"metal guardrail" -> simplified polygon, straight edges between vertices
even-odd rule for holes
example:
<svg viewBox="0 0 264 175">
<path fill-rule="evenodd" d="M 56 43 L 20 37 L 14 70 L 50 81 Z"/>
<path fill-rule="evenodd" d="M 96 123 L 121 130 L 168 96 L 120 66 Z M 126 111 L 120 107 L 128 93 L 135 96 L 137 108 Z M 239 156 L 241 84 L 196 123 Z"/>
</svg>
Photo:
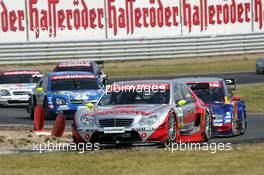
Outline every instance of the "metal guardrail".
<svg viewBox="0 0 264 175">
<path fill-rule="evenodd" d="M 190 57 L 224 55 L 227 55 L 264 52 L 264 33 L 254 33 L 250 34 L 230 35 L 225 35 L 213 37 L 204 36 L 200 37 L 188 37 L 166 38 L 155 38 L 120 40 L 108 40 L 60 42 L 37 42 L 15 43 L 0 43 L 0 64 L 16 64 L 53 63 L 62 61 L 83 60 L 87 61 L 92 60 L 100 61 L 113 60 L 151 59 L 168 58 Z"/>
</svg>

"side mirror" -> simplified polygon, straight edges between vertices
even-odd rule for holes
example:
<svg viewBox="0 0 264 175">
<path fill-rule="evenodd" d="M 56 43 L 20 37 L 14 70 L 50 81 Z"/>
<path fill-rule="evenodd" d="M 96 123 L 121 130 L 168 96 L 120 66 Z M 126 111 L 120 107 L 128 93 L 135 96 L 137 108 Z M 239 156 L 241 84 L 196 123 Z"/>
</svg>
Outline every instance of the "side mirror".
<svg viewBox="0 0 264 175">
<path fill-rule="evenodd" d="M 241 97 L 239 96 L 233 96 L 232 100 L 235 101 L 240 101 L 241 99 Z"/>
<path fill-rule="evenodd" d="M 43 93 L 44 91 L 44 89 L 42 88 L 37 88 L 37 92 L 39 93 Z"/>
<path fill-rule="evenodd" d="M 89 103 L 85 105 L 88 107 L 86 108 L 93 109 L 94 108 L 94 104 L 93 103 Z"/>
<path fill-rule="evenodd" d="M 179 106 L 181 107 L 187 104 L 187 101 L 185 100 L 180 100 L 178 103 Z"/>
</svg>

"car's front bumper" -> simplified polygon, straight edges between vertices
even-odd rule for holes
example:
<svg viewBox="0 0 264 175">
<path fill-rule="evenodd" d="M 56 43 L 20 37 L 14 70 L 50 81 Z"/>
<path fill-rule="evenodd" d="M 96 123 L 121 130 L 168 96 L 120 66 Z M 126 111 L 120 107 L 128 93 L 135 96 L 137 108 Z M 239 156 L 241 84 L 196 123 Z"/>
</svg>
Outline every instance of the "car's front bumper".
<svg viewBox="0 0 264 175">
<path fill-rule="evenodd" d="M 66 118 L 73 118 L 77 110 L 86 109 L 88 108 L 84 105 L 70 104 L 69 105 L 59 106 L 55 106 L 49 107 L 49 111 L 51 114 L 52 115 L 56 115 L 60 113 L 63 113 Z"/>
<path fill-rule="evenodd" d="M 153 127 L 153 128 L 149 127 L 146 131 L 141 127 L 137 128 L 125 128 L 124 132 L 118 133 L 105 133 L 105 128 L 91 129 L 93 130 L 87 129 L 76 129 L 76 131 L 81 137 L 85 142 L 90 142 L 109 143 L 137 143 L 142 142 L 140 143 L 155 142 L 163 142 L 168 139 L 167 138 L 167 129 L 165 128 L 157 128 Z"/>
<path fill-rule="evenodd" d="M 29 96 L 27 95 L 22 95 L 20 96 L 7 96 L 5 97 L 1 96 L 0 99 L 0 105 L 5 106 L 27 106 L 29 103 Z"/>
<path fill-rule="evenodd" d="M 223 126 L 213 126 L 212 131 L 213 138 L 214 137 L 229 137 L 234 136 L 233 132 L 232 131 L 232 124 L 230 123 L 226 124 L 221 125 Z"/>
</svg>

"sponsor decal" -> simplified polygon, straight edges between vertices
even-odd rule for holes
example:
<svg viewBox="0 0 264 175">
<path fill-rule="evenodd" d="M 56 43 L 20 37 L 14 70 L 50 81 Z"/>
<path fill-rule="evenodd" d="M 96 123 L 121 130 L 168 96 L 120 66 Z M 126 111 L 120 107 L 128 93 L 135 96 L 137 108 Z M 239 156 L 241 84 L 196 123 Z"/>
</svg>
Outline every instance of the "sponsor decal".
<svg viewBox="0 0 264 175">
<path fill-rule="evenodd" d="M 63 64 L 59 64 L 58 67 L 89 67 L 93 66 L 89 63 L 61 63 Z"/>
<path fill-rule="evenodd" d="M 103 35 L 107 32 L 109 36 L 117 37 L 125 35 L 129 37 L 138 33 L 150 33 L 149 37 L 158 30 L 158 33 L 163 36 L 165 29 L 190 33 L 198 29 L 201 34 L 204 31 L 208 31 L 214 27 L 220 29 L 229 26 L 235 26 L 237 30 L 231 31 L 232 33 L 239 31 L 253 32 L 250 26 L 254 24 L 255 30 L 263 30 L 263 0 L 219 0 L 215 1 L 203 0 L 144 0 L 125 0 L 121 1 L 115 0 L 99 0 L 95 2 L 91 0 L 44 0 L 40 1 L 36 0 L 32 0 L 22 1 L 18 7 L 12 4 L 17 2 L 13 0 L 4 1 L 0 0 L 0 32 L 9 34 L 9 36 L 19 32 L 25 34 L 30 33 L 30 40 L 41 39 L 44 33 L 45 38 L 64 38 L 59 35 L 66 36 L 75 32 L 88 33 Z M 244 25 L 246 29 L 243 30 Z"/>
<path fill-rule="evenodd" d="M 125 127 L 107 127 L 105 128 L 104 129 L 104 133 L 107 134 L 121 133 L 125 133 Z"/>
<path fill-rule="evenodd" d="M 40 74 L 40 72 L 38 71 L 14 71 L 10 72 L 5 72 L 1 74 L 8 76 L 11 75 L 28 75 L 32 74 L 30 75 Z"/>
<path fill-rule="evenodd" d="M 130 110 L 120 109 L 116 109 L 118 110 L 113 110 L 98 112 L 92 114 L 88 113 L 84 115 L 87 116 L 91 116 L 102 115 L 106 115 L 113 114 L 111 115 L 120 114 L 133 114 L 145 116 L 148 116 L 154 113 L 141 111 Z"/>
<path fill-rule="evenodd" d="M 80 75 L 77 74 L 73 75 L 65 75 L 51 76 L 51 78 L 49 79 L 53 80 L 57 80 L 72 79 L 94 79 L 97 77 L 94 75 Z"/>
<path fill-rule="evenodd" d="M 222 86 L 220 82 L 211 82 L 209 83 L 210 87 L 211 88 L 221 88 Z"/>
</svg>

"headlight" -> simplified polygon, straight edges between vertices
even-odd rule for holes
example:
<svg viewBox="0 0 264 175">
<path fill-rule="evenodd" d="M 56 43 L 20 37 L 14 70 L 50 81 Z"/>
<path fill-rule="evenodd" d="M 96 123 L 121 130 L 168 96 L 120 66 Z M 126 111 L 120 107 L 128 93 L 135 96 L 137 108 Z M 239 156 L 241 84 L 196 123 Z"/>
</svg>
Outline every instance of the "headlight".
<svg viewBox="0 0 264 175">
<path fill-rule="evenodd" d="M 218 119 L 224 119 L 224 115 L 222 114 L 213 114 L 213 118 Z"/>
<path fill-rule="evenodd" d="M 95 121 L 94 117 L 84 116 L 83 115 L 80 119 L 81 124 L 82 124 L 88 127 L 94 127 L 95 125 Z"/>
<path fill-rule="evenodd" d="M 62 98 L 56 98 L 56 105 L 67 105 L 66 101 Z"/>
<path fill-rule="evenodd" d="M 1 90 L 1 91 L 0 95 L 3 96 L 10 96 L 11 95 L 9 91 L 7 90 Z"/>
<path fill-rule="evenodd" d="M 139 126 L 147 126 L 155 124 L 158 120 L 158 116 L 156 115 L 152 115 L 148 117 L 143 117 L 139 122 Z"/>
</svg>

